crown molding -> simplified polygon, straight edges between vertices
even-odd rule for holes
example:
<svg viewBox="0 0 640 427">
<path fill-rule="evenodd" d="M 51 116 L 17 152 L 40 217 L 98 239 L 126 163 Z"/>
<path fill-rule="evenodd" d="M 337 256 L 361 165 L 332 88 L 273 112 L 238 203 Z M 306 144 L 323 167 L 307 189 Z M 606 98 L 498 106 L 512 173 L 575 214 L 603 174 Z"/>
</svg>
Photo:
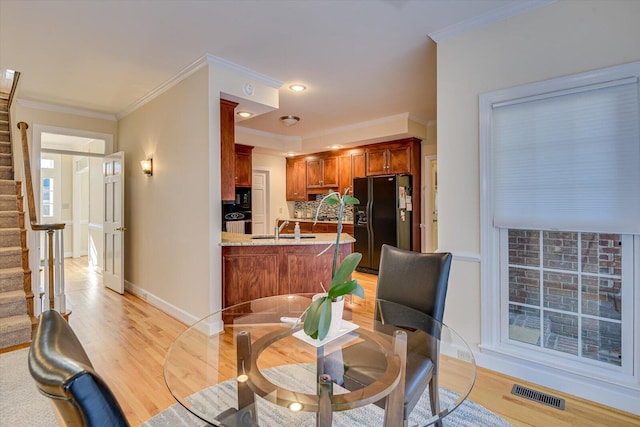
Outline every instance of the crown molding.
<svg viewBox="0 0 640 427">
<path fill-rule="evenodd" d="M 173 77 L 163 83 L 132 104 L 123 111 L 115 115 L 119 120 L 157 97 L 196 72 L 206 65 L 213 65 L 228 69 L 247 78 L 250 78 L 258 82 L 277 89 L 281 87 L 283 82 L 269 77 L 263 74 L 255 72 L 247 68 L 207 53 L 181 70 Z"/>
<path fill-rule="evenodd" d="M 22 99 L 17 99 L 17 104 L 23 107 L 34 109 L 74 115 L 111 121 L 117 121 L 117 116 L 112 114 L 104 113 L 73 107 L 64 106 Z"/>
<path fill-rule="evenodd" d="M 206 65 L 207 65 L 207 61 L 206 56 L 202 56 L 195 61 L 184 68 L 171 78 L 149 92 L 141 98 L 136 101 L 124 110 L 116 115 L 117 119 L 121 119 L 149 102 L 159 96 L 179 83 Z"/>
<path fill-rule="evenodd" d="M 459 35 L 474 30 L 505 20 L 528 11 L 554 3 L 558 0 L 526 0 L 524 1 L 510 2 L 503 6 L 492 10 L 485 13 L 451 25 L 443 29 L 428 33 L 428 36 L 436 43 Z"/>
<path fill-rule="evenodd" d="M 409 120 L 422 125 L 426 127 L 427 126 L 428 126 L 431 121 L 422 119 L 415 116 L 411 114 L 409 114 L 408 118 Z"/>
<path fill-rule="evenodd" d="M 252 79 L 267 86 L 278 89 L 284 84 L 284 82 L 270 77 L 264 74 L 259 73 L 224 59 L 207 53 L 205 56 L 209 65 L 216 65 L 230 70 L 247 78 Z"/>
<path fill-rule="evenodd" d="M 353 130 L 360 129 L 394 121 L 401 120 L 409 120 L 410 118 L 409 113 L 399 113 L 401 114 L 394 115 L 372 120 L 356 123 L 340 127 L 329 129 L 319 132 L 313 134 L 305 135 L 303 139 L 308 139 L 325 136 L 331 135 L 348 131 Z"/>
<path fill-rule="evenodd" d="M 235 129 L 236 133 L 241 133 L 258 136 L 285 142 L 301 142 L 303 137 L 297 136 L 287 136 L 273 133 L 240 126 L 236 125 Z"/>
</svg>

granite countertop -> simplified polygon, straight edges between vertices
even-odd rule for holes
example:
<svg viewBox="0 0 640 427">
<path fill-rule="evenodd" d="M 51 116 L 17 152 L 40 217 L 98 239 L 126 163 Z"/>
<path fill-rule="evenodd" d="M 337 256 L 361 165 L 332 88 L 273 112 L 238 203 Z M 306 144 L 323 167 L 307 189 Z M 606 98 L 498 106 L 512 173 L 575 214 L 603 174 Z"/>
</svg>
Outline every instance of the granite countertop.
<svg viewBox="0 0 640 427">
<path fill-rule="evenodd" d="M 285 219 L 291 223 L 300 222 L 308 222 L 313 223 L 315 219 L 311 218 L 287 218 L 289 219 Z M 317 223 L 324 223 L 337 224 L 338 220 L 336 219 L 334 220 L 318 220 Z M 343 225 L 349 224 L 353 224 L 353 221 L 350 221 L 344 220 L 342 221 Z"/>
<path fill-rule="evenodd" d="M 301 245 L 327 245 L 335 242 L 336 237 L 336 233 L 316 233 L 312 234 L 316 238 L 301 238 L 299 241 L 292 238 L 282 238 L 277 241 L 272 238 L 251 239 L 253 235 L 222 232 L 222 238 L 220 246 L 269 246 L 278 245 L 282 246 Z M 347 243 L 351 243 L 356 242 L 354 238 L 346 233 L 342 233 L 340 239 L 340 244 Z M 292 234 L 284 234 L 289 236 Z M 310 236 L 308 233 L 306 236 Z"/>
</svg>

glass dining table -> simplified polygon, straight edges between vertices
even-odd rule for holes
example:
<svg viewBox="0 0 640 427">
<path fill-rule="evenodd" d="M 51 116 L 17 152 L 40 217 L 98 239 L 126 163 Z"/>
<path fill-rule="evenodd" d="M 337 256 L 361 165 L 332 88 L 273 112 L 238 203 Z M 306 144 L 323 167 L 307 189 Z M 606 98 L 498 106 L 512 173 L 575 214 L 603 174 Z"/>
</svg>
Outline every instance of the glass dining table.
<svg viewBox="0 0 640 427">
<path fill-rule="evenodd" d="M 258 299 L 226 308 L 199 321 L 183 332 L 170 346 L 164 362 L 164 378 L 170 392 L 184 408 L 207 423 L 218 426 L 384 426 L 401 425 L 406 411 L 409 426 L 441 425 L 441 420 L 456 410 L 467 397 L 475 381 L 476 367 L 473 355 L 467 344 L 454 330 L 416 310 L 384 300 L 366 301 L 362 304 L 346 302 L 340 332 L 322 341 L 314 340 L 304 334 L 302 321 L 304 312 L 311 302 L 312 294 L 294 294 Z"/>
</svg>

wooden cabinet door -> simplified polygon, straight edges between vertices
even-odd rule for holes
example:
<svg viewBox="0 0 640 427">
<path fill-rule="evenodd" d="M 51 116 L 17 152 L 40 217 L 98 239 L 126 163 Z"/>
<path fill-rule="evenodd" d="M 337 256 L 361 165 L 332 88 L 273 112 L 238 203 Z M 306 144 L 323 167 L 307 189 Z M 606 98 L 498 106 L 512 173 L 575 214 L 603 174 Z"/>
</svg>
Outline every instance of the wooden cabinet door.
<svg viewBox="0 0 640 427">
<path fill-rule="evenodd" d="M 365 157 L 365 153 L 364 152 L 355 154 L 352 155 L 352 178 L 359 178 L 366 177 Z"/>
<path fill-rule="evenodd" d="M 278 257 L 277 253 L 266 253 L 258 255 L 249 255 L 237 254 L 239 255 L 225 254 L 223 250 L 223 277 L 224 287 L 223 306 L 228 307 L 243 302 L 278 294 Z"/>
<path fill-rule="evenodd" d="M 224 201 L 231 201 L 235 200 L 235 127 L 234 112 L 235 108 L 238 104 L 229 100 L 220 99 L 220 121 L 221 171 L 221 199 Z"/>
<path fill-rule="evenodd" d="M 339 174 L 338 171 L 338 157 L 330 157 L 322 160 L 322 187 L 338 187 Z"/>
<path fill-rule="evenodd" d="M 407 173 L 411 173 L 411 147 L 408 145 L 405 146 L 395 147 L 387 149 L 387 158 L 388 160 L 387 173 L 394 174 Z"/>
<path fill-rule="evenodd" d="M 235 181 L 235 185 L 238 187 L 251 187 L 252 172 L 251 159 L 251 154 L 239 153 L 237 152 L 235 155 L 235 168 L 236 172 Z"/>
<path fill-rule="evenodd" d="M 323 165 L 321 159 L 315 159 L 311 160 L 306 160 L 306 167 L 307 179 L 306 186 L 309 188 L 313 188 L 322 187 L 323 173 Z"/>
<path fill-rule="evenodd" d="M 339 182 L 338 191 L 341 195 L 345 193 L 345 190 L 348 190 L 347 194 L 352 195 L 352 182 L 353 184 L 352 175 L 352 155 L 346 155 L 338 157 L 339 175 Z"/>
<path fill-rule="evenodd" d="M 366 151 L 365 155 L 366 171 L 366 176 L 379 175 L 383 175 L 388 173 L 387 154 L 388 149 L 384 148 L 371 148 Z"/>
<path fill-rule="evenodd" d="M 307 196 L 306 189 L 306 163 L 304 159 L 287 159 L 286 168 L 286 201 L 305 201 Z"/>
</svg>

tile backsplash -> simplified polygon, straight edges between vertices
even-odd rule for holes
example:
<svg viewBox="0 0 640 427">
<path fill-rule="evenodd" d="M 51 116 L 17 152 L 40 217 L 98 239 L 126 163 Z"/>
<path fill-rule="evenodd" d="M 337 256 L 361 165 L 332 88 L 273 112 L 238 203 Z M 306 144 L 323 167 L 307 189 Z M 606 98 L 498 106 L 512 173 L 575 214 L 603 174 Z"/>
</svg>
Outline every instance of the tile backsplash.
<svg viewBox="0 0 640 427">
<path fill-rule="evenodd" d="M 324 194 L 316 195 L 316 201 L 294 202 L 294 217 L 296 217 L 296 212 L 299 213 L 299 218 L 307 218 L 314 219 L 315 215 L 321 200 Z M 328 220 L 337 220 L 339 209 L 339 205 L 328 205 L 324 202 L 320 208 L 319 219 Z M 346 221 L 353 221 L 353 205 L 346 205 L 345 208 L 343 220 Z"/>
</svg>

